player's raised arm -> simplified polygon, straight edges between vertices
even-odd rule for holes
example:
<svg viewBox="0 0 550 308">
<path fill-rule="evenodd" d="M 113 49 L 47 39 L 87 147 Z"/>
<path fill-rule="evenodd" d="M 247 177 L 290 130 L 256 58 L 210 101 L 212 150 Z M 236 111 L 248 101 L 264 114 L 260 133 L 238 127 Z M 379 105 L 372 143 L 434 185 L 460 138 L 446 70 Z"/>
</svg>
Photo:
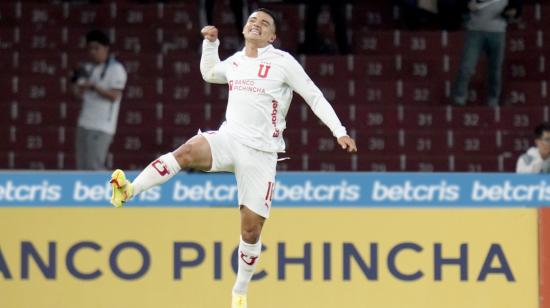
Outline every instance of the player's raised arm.
<svg viewBox="0 0 550 308">
<path fill-rule="evenodd" d="M 346 129 L 341 123 L 333 108 L 325 98 L 320 90 L 313 82 L 298 62 L 290 56 L 285 66 L 286 74 L 286 83 L 293 88 L 293 90 L 303 97 L 314 113 L 332 132 L 341 147 L 349 152 L 356 152 L 357 148 L 354 140 L 347 135 Z"/>
<path fill-rule="evenodd" d="M 224 63 L 219 60 L 218 49 L 220 42 L 218 39 L 218 31 L 216 27 L 212 26 L 206 26 L 200 31 L 204 38 L 200 63 L 200 69 L 203 79 L 208 82 L 213 83 L 223 84 L 227 83 L 225 72 Z"/>
</svg>

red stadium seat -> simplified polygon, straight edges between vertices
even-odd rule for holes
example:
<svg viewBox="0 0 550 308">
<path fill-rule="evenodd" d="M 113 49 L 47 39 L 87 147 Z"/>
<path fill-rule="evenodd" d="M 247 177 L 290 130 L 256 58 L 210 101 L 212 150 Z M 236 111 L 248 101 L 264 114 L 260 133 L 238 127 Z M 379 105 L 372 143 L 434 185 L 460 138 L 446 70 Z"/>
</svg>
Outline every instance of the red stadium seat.
<svg viewBox="0 0 550 308">
<path fill-rule="evenodd" d="M 187 54 L 177 53 L 169 53 L 163 56 L 162 61 L 162 67 L 161 74 L 165 77 L 174 78 L 174 77 L 178 78 L 201 79 L 200 66 L 200 60 L 196 55 L 192 54 Z"/>
<path fill-rule="evenodd" d="M 534 31 L 508 31 L 506 35 L 507 39 L 506 53 L 508 57 L 523 56 L 529 57 L 531 52 L 539 51 L 543 50 L 544 45 L 542 40 L 543 36 L 541 29 Z"/>
<path fill-rule="evenodd" d="M 440 105 L 445 96 L 445 84 L 440 81 L 405 81 L 407 82 L 400 81 L 397 85 L 398 100 L 405 104 L 424 105 Z"/>
<path fill-rule="evenodd" d="M 146 102 L 138 105 L 136 104 L 122 102 L 118 120 L 118 128 L 126 128 L 135 127 L 133 128 L 148 127 L 155 128 L 159 126 L 163 109 L 162 104 L 155 104 L 150 102 Z"/>
<path fill-rule="evenodd" d="M 121 62 L 124 66 L 127 72 L 129 78 L 138 78 L 142 79 L 148 77 L 152 79 L 160 74 L 161 70 L 162 59 L 161 56 L 155 53 L 147 53 L 143 52 L 139 53 L 129 52 L 116 52 L 116 59 Z"/>
<path fill-rule="evenodd" d="M 5 96 L 6 94 L 8 98 L 6 101 L 10 99 L 15 100 L 14 95 L 17 91 L 18 86 L 19 78 L 15 77 L 5 77 L 1 75 L 0 76 L 0 90 Z"/>
<path fill-rule="evenodd" d="M 159 28 L 158 31 L 160 46 L 163 53 L 168 54 L 174 53 L 175 56 L 179 56 L 184 55 L 191 50 L 198 50 L 202 43 L 201 36 L 196 34 L 200 30 L 192 31 L 188 29 L 181 29 L 177 27 L 173 28 L 166 27 L 164 28 Z M 194 54 L 191 54 L 194 60 L 195 61 L 199 61 L 199 57 Z"/>
<path fill-rule="evenodd" d="M 21 24 L 34 26 L 38 27 L 47 26 L 58 26 L 63 23 L 64 23 L 65 19 L 64 8 L 66 4 L 58 3 L 50 3 L 44 4 L 32 2 L 22 2 L 21 15 L 20 20 Z"/>
<path fill-rule="evenodd" d="M 305 70 L 314 81 L 324 78 L 335 78 L 335 80 L 341 80 L 341 78 L 348 78 L 353 76 L 354 65 L 353 64 L 353 58 L 346 56 L 309 56 L 305 57 L 301 57 L 300 61 Z"/>
<path fill-rule="evenodd" d="M 470 130 L 468 129 L 479 131 L 490 130 L 494 129 L 495 125 L 497 121 L 497 112 L 494 108 L 490 108 L 485 106 L 481 107 L 471 106 L 464 107 L 451 107 L 449 121 L 452 128 L 456 129 L 465 130 Z"/>
<path fill-rule="evenodd" d="M 395 16 L 394 11 L 395 7 L 388 2 L 355 2 L 352 8 L 351 21 L 351 26 L 355 29 L 386 29 L 393 28 L 399 23 Z"/>
<path fill-rule="evenodd" d="M 10 109 L 11 117 L 10 122 L 17 125 L 19 127 L 26 127 L 24 126 L 33 127 L 40 127 L 51 126 L 53 127 L 64 124 L 71 124 L 76 123 L 74 118 L 69 120 L 62 112 L 59 104 L 44 104 L 41 102 L 19 102 L 21 103 L 13 102 Z"/>
<path fill-rule="evenodd" d="M 499 166 L 498 157 L 493 155 L 489 156 L 473 156 L 457 155 L 455 156 L 450 156 L 449 160 L 450 170 L 448 171 L 463 172 L 494 172 L 499 171 Z"/>
<path fill-rule="evenodd" d="M 550 67 L 546 62 L 546 57 L 542 54 L 537 54 L 539 55 L 534 55 L 527 58 L 521 57 L 508 58 L 505 60 L 504 71 L 503 70 L 505 80 L 524 81 L 533 81 L 542 80 L 549 75 Z"/>
<path fill-rule="evenodd" d="M 353 126 L 359 129 L 366 129 L 370 130 L 377 129 L 383 129 L 394 128 L 398 127 L 399 115 L 399 107 L 395 106 L 362 105 L 358 104 L 355 109 L 356 124 Z"/>
<path fill-rule="evenodd" d="M 453 131 L 452 136 L 452 152 L 456 154 L 458 158 L 462 156 L 471 157 L 475 157 L 485 155 L 491 155 L 495 156 L 501 151 L 497 142 L 497 135 L 494 131 L 488 130 L 490 131 Z"/>
<path fill-rule="evenodd" d="M 392 154 L 380 155 L 380 152 L 378 155 L 374 155 L 370 154 L 357 154 L 355 163 L 352 155 L 352 165 L 357 167 L 356 171 L 371 171 L 378 172 L 395 171 L 399 171 L 403 170 L 404 156 Z"/>
<path fill-rule="evenodd" d="M 433 130 L 440 131 L 448 127 L 448 118 L 451 111 L 451 107 L 423 106 L 413 106 L 408 105 L 400 107 L 399 112 L 400 117 L 399 126 L 405 129 L 412 129 Z"/>
<path fill-rule="evenodd" d="M 358 30 L 353 32 L 353 37 L 351 41 L 352 46 L 352 50 L 354 54 L 395 54 L 399 48 L 395 44 L 397 39 L 398 31 L 378 31 L 362 30 Z"/>
<path fill-rule="evenodd" d="M 17 169 L 36 169 L 40 170 L 47 169 L 61 169 L 65 168 L 64 156 L 63 152 L 49 151 L 43 151 L 39 153 L 33 153 L 17 152 L 13 157 L 13 166 L 10 168 Z"/>
<path fill-rule="evenodd" d="M 445 154 L 449 152 L 451 145 L 449 142 L 449 134 L 446 130 L 436 131 L 409 131 L 401 130 L 400 134 L 400 138 L 403 142 L 399 152 L 409 155 L 424 155 Z"/>
<path fill-rule="evenodd" d="M 335 154 L 321 154 L 317 153 L 315 154 L 303 154 L 300 158 L 302 165 L 302 170 L 306 171 L 310 170 L 321 171 L 352 171 L 352 156 L 347 153 Z"/>
<path fill-rule="evenodd" d="M 326 99 L 331 102 L 336 100 L 344 102 L 349 101 L 356 98 L 354 89 L 356 84 L 354 79 L 344 79 L 334 83 L 334 80 L 326 78 L 319 78 L 316 80 L 314 80 L 315 84 L 319 87 Z"/>
<path fill-rule="evenodd" d="M 223 111 L 218 108 L 212 108 L 212 104 L 163 104 L 163 118 L 161 124 L 163 128 L 170 129 L 179 129 L 181 134 L 195 133 L 200 129 L 204 131 L 209 130 L 216 130 L 223 121 L 224 115 Z"/>
<path fill-rule="evenodd" d="M 183 31 L 189 31 L 198 30 L 198 22 L 199 14 L 196 13 L 199 11 L 198 3 L 195 1 L 189 1 L 187 2 L 168 3 L 162 5 L 163 10 L 162 11 L 161 22 L 165 25 L 169 27 L 174 27 L 180 29 Z"/>
<path fill-rule="evenodd" d="M 149 27 L 140 27 L 136 26 L 124 27 L 119 27 L 113 28 L 114 39 L 112 43 L 115 50 L 120 51 L 125 51 L 139 53 L 155 52 L 160 51 L 160 42 L 157 28 Z"/>
<path fill-rule="evenodd" d="M 162 140 L 162 130 L 159 128 L 149 127 L 151 128 L 143 128 L 139 129 L 135 128 L 124 128 L 118 129 L 110 150 L 116 153 L 152 152 L 157 151 Z"/>
<path fill-rule="evenodd" d="M 127 170 L 137 170 L 141 171 L 152 161 L 160 155 L 156 152 L 148 152 L 128 153 L 124 153 L 112 151 L 110 155 L 111 161 L 113 163 L 110 163 L 112 166 L 107 166 L 112 168 L 113 166 L 120 169 Z"/>
<path fill-rule="evenodd" d="M 404 80 L 440 80 L 447 74 L 444 71 L 444 59 L 439 56 L 435 57 L 431 55 L 422 56 L 418 55 L 412 56 L 398 56 L 396 62 L 401 68 L 399 74 Z"/>
<path fill-rule="evenodd" d="M 0 3 L 0 24 L 5 25 L 11 28 L 16 25 L 19 20 L 21 12 L 21 3 L 13 1 L 11 2 L 4 2 Z"/>
<path fill-rule="evenodd" d="M 13 169 L 14 167 L 14 153 L 10 151 L 0 151 L 0 169 Z"/>
<path fill-rule="evenodd" d="M 116 2 L 112 2 L 116 4 L 114 7 L 116 11 L 116 16 L 113 20 L 116 27 L 120 26 L 125 27 L 130 26 L 139 28 L 143 26 L 148 27 L 159 24 L 159 18 L 163 12 L 160 4 L 155 5 L 153 4 L 117 4 Z"/>
<path fill-rule="evenodd" d="M 399 71 L 397 67 L 396 59 L 394 56 L 386 55 L 378 55 L 374 56 L 353 56 L 353 72 L 359 85 L 363 80 L 374 81 L 393 81 L 399 78 Z"/>
<path fill-rule="evenodd" d="M 17 44 L 16 28 L 15 27 L 11 28 L 6 27 L 6 28 L 2 27 L 1 29 L 0 27 L 0 49 L 5 49 L 11 51 L 13 51 L 14 46 Z"/>
<path fill-rule="evenodd" d="M 413 56 L 417 54 L 421 55 L 427 52 L 434 54 L 439 54 L 443 52 L 442 37 L 442 31 L 396 31 L 394 39 L 394 42 L 398 52 L 402 53 L 406 56 Z"/>
<path fill-rule="evenodd" d="M 449 165 L 448 156 L 428 155 L 430 156 L 422 155 L 406 155 L 406 168 L 402 171 L 417 172 L 415 171 L 424 172 L 444 172 L 449 170 Z"/>
<path fill-rule="evenodd" d="M 505 83 L 502 95 L 503 100 L 506 104 L 517 105 L 543 105 L 547 104 L 550 100 L 548 93 L 548 81 L 517 81 L 515 82 L 509 82 Z"/>
<path fill-rule="evenodd" d="M 393 81 L 365 81 L 359 80 L 354 83 L 355 87 L 354 88 L 356 101 L 360 102 L 360 104 L 368 104 L 366 105 L 377 104 L 390 105 L 397 104 L 397 82 Z"/>
<path fill-rule="evenodd" d="M 497 135 L 500 139 L 501 144 L 502 152 L 510 152 L 512 156 L 516 158 L 520 155 L 527 151 L 531 146 L 534 146 L 534 136 L 531 130 L 501 130 L 497 132 Z"/>
<path fill-rule="evenodd" d="M 18 100 L 22 100 L 41 101 L 45 104 L 55 104 L 60 102 L 67 98 L 68 94 L 66 91 L 66 78 L 46 78 L 28 77 L 26 76 L 17 78 L 18 91 L 16 96 Z"/>
<path fill-rule="evenodd" d="M 207 102 L 205 91 L 205 82 L 200 78 L 183 81 L 169 78 L 162 78 L 162 90 L 160 93 L 160 100 L 167 103 L 190 104 L 194 104 Z M 225 93 L 227 91 L 227 86 L 224 86 Z"/>
<path fill-rule="evenodd" d="M 383 131 L 379 130 L 371 131 L 365 130 L 357 131 L 355 138 L 360 144 L 361 150 L 374 156 L 382 156 L 388 153 L 397 153 L 400 149 L 398 132 L 393 130 L 389 130 Z"/>
<path fill-rule="evenodd" d="M 547 119 L 548 111 L 548 107 L 538 106 L 526 107 L 514 106 L 512 107 L 506 107 L 498 109 L 496 114 L 498 121 L 494 128 L 511 130 L 514 131 L 531 131 L 534 127 Z"/>
<path fill-rule="evenodd" d="M 68 140 L 66 132 L 63 127 L 52 127 L 30 126 L 19 126 L 14 128 L 15 133 L 12 145 L 12 149 L 19 152 L 24 151 L 40 152 L 40 154 L 44 151 L 61 151 L 72 146 L 73 140 Z"/>
<path fill-rule="evenodd" d="M 64 31 L 59 27 L 53 27 L 35 28 L 24 23 L 19 29 L 21 39 L 17 42 L 16 46 L 20 52 L 24 52 L 31 51 L 40 52 L 44 50 L 53 50 L 58 51 L 64 49 L 67 43 L 64 36 Z"/>
<path fill-rule="evenodd" d="M 93 28 L 103 28 L 112 26 L 113 17 L 115 11 L 111 3 L 104 2 L 102 3 L 87 4 L 81 3 L 71 3 L 69 6 L 69 14 L 66 21 L 68 25 L 78 25 L 85 26 L 89 31 Z"/>
<path fill-rule="evenodd" d="M 24 75 L 31 76 L 44 75 L 44 77 L 51 76 L 57 77 L 63 75 L 68 75 L 67 70 L 63 68 L 63 55 L 56 51 L 57 50 L 49 52 L 21 53 L 18 54 L 17 62 L 14 65 L 14 73 L 24 76 Z"/>
<path fill-rule="evenodd" d="M 159 79 L 155 79 L 147 78 L 148 79 L 133 80 L 129 81 L 126 85 L 123 96 L 123 100 L 128 101 L 140 101 L 142 102 L 149 101 L 151 104 L 160 101 L 161 87 L 162 84 Z"/>
</svg>

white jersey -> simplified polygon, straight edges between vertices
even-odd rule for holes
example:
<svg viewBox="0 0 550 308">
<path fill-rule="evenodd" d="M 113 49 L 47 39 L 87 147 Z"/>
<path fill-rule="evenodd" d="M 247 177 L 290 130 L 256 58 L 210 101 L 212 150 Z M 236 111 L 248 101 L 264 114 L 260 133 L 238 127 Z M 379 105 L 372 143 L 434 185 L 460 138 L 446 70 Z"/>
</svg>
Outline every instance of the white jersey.
<svg viewBox="0 0 550 308">
<path fill-rule="evenodd" d="M 88 129 L 100 131 L 113 135 L 115 134 L 121 99 L 121 96 L 114 102 L 100 95 L 95 91 L 89 90 L 83 92 L 83 103 L 78 122 L 78 126 Z M 113 59 L 109 59 L 108 63 L 97 65 L 87 64 L 86 69 L 90 74 L 89 80 L 96 84 L 102 88 L 109 89 L 124 90 L 127 79 L 127 74 L 122 64 Z"/>
<path fill-rule="evenodd" d="M 531 147 L 526 153 L 520 156 L 517 162 L 516 169 L 516 173 L 550 173 L 550 158 L 543 160 L 537 147 Z"/>
<path fill-rule="evenodd" d="M 332 107 L 324 97 L 321 91 L 311 80 L 297 61 L 288 53 L 277 49 L 270 45 L 264 48 L 258 49 L 258 54 L 256 58 L 247 57 L 243 51 L 239 51 L 222 62 L 219 58 L 218 53 L 219 40 L 212 42 L 205 39 L 203 43 L 200 67 L 202 76 L 205 81 L 212 83 L 228 84 L 229 92 L 226 113 L 226 120 L 219 129 L 225 130 L 238 141 L 255 149 L 268 152 L 284 152 L 285 146 L 283 138 L 283 132 L 286 127 L 286 117 L 292 98 L 293 90 L 302 96 L 318 118 L 330 129 L 335 137 L 341 137 L 346 135 L 346 129 L 341 123 Z"/>
</svg>

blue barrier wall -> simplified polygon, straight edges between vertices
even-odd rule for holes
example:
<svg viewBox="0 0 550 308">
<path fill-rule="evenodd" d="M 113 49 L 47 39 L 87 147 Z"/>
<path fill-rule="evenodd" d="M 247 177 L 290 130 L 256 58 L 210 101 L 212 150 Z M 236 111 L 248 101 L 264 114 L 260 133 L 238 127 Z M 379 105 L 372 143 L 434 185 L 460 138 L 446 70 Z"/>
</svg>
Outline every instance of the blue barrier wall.
<svg viewBox="0 0 550 308">
<path fill-rule="evenodd" d="M 521 175 L 510 173 L 370 173 L 282 172 L 278 174 L 273 197 L 275 206 L 324 207 L 502 207 L 540 207 L 550 204 L 550 180 L 541 175 Z M 30 206 L 64 206 L 75 207 L 84 206 L 109 207 L 110 189 L 108 172 L 42 172 L 0 172 L 0 206 L 7 207 Z M 139 195 L 131 202 L 132 206 L 205 207 L 233 207 L 237 202 L 237 191 L 234 176 L 230 174 L 181 173 L 163 186 L 156 187 Z M 138 174 L 129 172 L 128 177 L 132 179 Z"/>
</svg>

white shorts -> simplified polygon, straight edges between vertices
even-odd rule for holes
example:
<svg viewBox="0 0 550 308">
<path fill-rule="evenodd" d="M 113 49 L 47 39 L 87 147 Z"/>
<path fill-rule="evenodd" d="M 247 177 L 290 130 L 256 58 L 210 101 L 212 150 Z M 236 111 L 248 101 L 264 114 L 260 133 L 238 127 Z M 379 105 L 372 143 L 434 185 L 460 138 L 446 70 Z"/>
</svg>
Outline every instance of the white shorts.
<svg viewBox="0 0 550 308">
<path fill-rule="evenodd" d="M 277 159 L 277 153 L 260 151 L 240 143 L 233 137 L 222 131 L 215 131 L 199 132 L 199 134 L 206 138 L 210 146 L 212 155 L 212 168 L 207 172 L 233 172 L 236 177 L 238 192 L 238 203 L 245 206 L 257 214 L 268 219 L 271 206 L 272 197 L 274 190 Z"/>
</svg>

